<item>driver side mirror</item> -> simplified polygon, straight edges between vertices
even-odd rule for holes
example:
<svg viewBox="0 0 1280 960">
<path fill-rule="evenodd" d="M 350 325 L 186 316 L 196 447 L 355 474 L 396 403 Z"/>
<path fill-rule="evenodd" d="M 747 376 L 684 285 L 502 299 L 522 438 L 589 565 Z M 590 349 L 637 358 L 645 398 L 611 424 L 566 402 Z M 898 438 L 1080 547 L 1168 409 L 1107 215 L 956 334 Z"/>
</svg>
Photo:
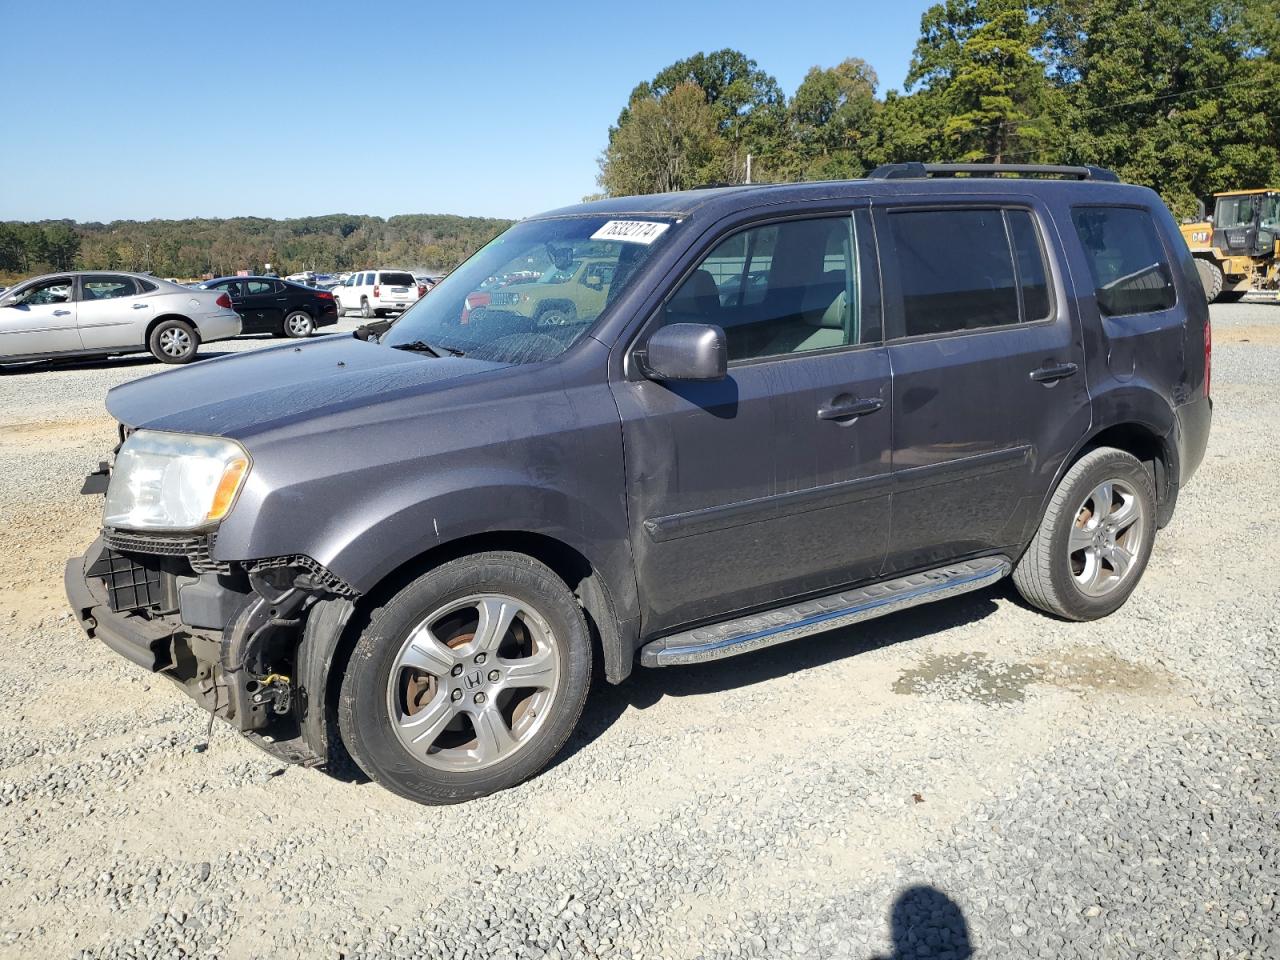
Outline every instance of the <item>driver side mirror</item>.
<svg viewBox="0 0 1280 960">
<path fill-rule="evenodd" d="M 727 345 L 723 329 L 716 325 L 693 323 L 674 323 L 662 327 L 649 338 L 641 364 L 646 377 L 656 381 L 712 381 L 724 379 L 727 375 Z"/>
</svg>

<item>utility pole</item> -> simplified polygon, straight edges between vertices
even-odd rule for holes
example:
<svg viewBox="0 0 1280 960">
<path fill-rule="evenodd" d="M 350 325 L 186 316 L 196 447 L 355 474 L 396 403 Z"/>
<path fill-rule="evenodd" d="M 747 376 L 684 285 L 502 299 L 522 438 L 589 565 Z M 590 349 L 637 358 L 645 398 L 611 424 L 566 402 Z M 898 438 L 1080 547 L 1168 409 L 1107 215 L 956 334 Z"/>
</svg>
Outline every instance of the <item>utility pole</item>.
<svg viewBox="0 0 1280 960">
<path fill-rule="evenodd" d="M 748 152 L 746 156 L 745 181 L 746 184 L 751 184 L 752 166 L 752 154 Z"/>
</svg>

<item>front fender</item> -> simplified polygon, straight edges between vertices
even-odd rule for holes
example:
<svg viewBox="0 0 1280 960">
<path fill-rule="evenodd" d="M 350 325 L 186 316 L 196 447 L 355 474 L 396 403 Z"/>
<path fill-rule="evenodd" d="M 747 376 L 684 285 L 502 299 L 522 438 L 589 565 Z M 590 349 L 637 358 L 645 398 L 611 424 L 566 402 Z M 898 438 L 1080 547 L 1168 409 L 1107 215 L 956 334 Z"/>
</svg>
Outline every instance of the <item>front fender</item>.
<svg viewBox="0 0 1280 960">
<path fill-rule="evenodd" d="M 628 573 L 630 562 L 623 504 L 612 517 L 559 490 L 522 483 L 517 478 L 456 477 L 448 487 L 423 498 L 408 498 L 392 505 L 382 496 L 376 509 L 369 503 L 346 522 L 330 527 L 330 535 L 315 545 L 315 558 L 363 594 L 397 568 L 432 549 L 466 537 L 505 532 L 543 535 L 578 550 L 605 580 L 621 608 L 618 615 L 627 617 L 634 604 L 634 577 Z"/>
</svg>

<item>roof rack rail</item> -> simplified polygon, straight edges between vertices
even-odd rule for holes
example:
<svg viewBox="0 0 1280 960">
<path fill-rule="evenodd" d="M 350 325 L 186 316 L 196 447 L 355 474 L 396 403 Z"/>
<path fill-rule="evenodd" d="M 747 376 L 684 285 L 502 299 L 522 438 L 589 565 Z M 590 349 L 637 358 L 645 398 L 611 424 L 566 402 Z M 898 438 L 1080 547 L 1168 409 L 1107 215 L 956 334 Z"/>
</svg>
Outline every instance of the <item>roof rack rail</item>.
<svg viewBox="0 0 1280 960">
<path fill-rule="evenodd" d="M 881 165 L 868 174 L 868 179 L 925 179 L 939 177 L 951 177 L 961 174 L 983 177 L 994 177 L 1002 175 L 1033 176 L 1044 176 L 1110 182 L 1119 182 L 1119 177 L 1112 171 L 1092 165 L 991 164 L 975 163 L 932 163 L 908 162 Z"/>
</svg>

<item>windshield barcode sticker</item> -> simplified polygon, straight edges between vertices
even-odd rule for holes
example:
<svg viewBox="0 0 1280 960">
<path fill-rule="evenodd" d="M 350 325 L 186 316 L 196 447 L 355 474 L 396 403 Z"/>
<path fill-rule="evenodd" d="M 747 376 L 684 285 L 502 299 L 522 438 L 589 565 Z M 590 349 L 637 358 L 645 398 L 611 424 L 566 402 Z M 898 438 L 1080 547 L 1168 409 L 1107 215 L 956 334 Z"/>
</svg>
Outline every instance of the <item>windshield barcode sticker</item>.
<svg viewBox="0 0 1280 960">
<path fill-rule="evenodd" d="M 648 245 L 660 237 L 669 227 L 668 223 L 644 221 L 613 220 L 607 222 L 591 236 L 591 240 L 631 242 Z"/>
</svg>

